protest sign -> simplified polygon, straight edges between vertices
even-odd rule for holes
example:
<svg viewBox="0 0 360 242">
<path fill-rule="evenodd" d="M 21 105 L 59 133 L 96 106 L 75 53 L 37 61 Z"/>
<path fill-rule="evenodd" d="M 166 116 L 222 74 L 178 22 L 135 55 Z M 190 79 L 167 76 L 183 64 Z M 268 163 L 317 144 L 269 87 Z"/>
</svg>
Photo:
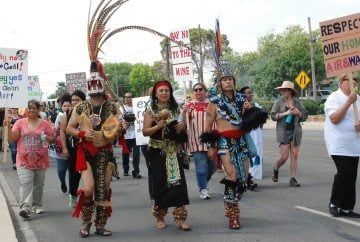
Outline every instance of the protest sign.
<svg viewBox="0 0 360 242">
<path fill-rule="evenodd" d="M 322 42 L 322 47 L 327 77 L 337 76 L 343 73 L 349 73 L 360 69 L 360 56 L 359 52 L 360 48 L 360 13 L 354 14 L 326 21 L 320 22 L 320 38 Z"/>
<path fill-rule="evenodd" d="M 0 107 L 26 107 L 28 100 L 28 84 L 29 86 L 28 77 L 28 51 L 23 49 L 18 49 L 0 48 Z"/>
<path fill-rule="evenodd" d="M 81 72 L 77 73 L 71 73 L 65 74 L 66 83 L 67 91 L 70 93 L 74 92 L 76 90 L 80 90 L 85 93 L 87 92 L 87 86 L 86 73 L 84 72 Z"/>
<path fill-rule="evenodd" d="M 149 137 L 147 137 L 143 136 L 142 131 L 143 127 L 144 115 L 146 108 L 150 103 L 150 98 L 149 96 L 145 96 L 143 97 L 133 98 L 132 101 L 133 109 L 136 119 L 134 123 L 135 126 L 136 142 L 137 145 L 147 145 L 149 141 Z"/>
<path fill-rule="evenodd" d="M 33 99 L 40 100 L 41 98 L 41 92 L 40 87 L 39 80 L 38 76 L 28 76 L 28 95 L 29 99 Z"/>
</svg>

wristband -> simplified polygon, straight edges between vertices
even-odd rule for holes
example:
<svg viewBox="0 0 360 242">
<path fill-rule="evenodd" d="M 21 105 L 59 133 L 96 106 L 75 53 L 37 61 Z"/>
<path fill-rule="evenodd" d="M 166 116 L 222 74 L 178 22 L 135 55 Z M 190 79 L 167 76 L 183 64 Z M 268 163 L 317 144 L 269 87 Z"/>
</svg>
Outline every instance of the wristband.
<svg viewBox="0 0 360 242">
<path fill-rule="evenodd" d="M 78 136 L 78 137 L 82 139 L 85 138 L 85 133 L 87 132 L 83 131 L 79 131 Z"/>
</svg>

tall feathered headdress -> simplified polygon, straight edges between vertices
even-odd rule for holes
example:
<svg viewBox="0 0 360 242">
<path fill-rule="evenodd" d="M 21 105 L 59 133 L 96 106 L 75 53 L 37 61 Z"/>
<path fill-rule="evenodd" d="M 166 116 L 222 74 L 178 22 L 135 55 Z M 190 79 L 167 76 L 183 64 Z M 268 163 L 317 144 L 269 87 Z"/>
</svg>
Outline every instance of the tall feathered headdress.
<svg viewBox="0 0 360 242">
<path fill-rule="evenodd" d="M 88 81 L 88 93 L 91 94 L 104 92 L 107 85 L 106 82 L 107 79 L 102 65 L 98 58 L 99 52 L 102 52 L 100 48 L 108 38 L 104 38 L 107 32 L 106 25 L 115 12 L 118 10 L 121 5 L 129 0 L 101 0 L 91 16 L 91 4 L 90 2 L 88 17 L 87 36 L 89 57 L 91 62 L 90 71 L 90 77 Z M 110 92 L 111 90 L 109 87 L 108 89 Z"/>
</svg>

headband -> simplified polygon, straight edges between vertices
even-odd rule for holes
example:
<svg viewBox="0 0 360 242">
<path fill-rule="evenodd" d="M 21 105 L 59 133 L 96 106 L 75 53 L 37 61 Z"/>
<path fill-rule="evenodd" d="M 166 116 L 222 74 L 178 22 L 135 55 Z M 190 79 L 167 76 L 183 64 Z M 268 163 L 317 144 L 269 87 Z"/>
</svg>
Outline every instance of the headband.
<svg viewBox="0 0 360 242">
<path fill-rule="evenodd" d="M 166 81 L 161 81 L 155 84 L 155 90 L 162 86 L 166 86 L 170 88 L 170 84 Z"/>
</svg>

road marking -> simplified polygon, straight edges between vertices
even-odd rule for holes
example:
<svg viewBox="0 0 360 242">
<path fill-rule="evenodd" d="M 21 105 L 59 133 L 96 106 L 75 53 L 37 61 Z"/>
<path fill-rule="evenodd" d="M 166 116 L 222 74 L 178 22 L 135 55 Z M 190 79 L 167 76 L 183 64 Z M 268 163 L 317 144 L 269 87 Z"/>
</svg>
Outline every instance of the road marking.
<svg viewBox="0 0 360 242">
<path fill-rule="evenodd" d="M 352 221 L 352 220 L 339 217 L 334 217 L 331 215 L 330 214 L 315 210 L 301 206 L 296 206 L 294 207 L 311 213 L 312 213 L 320 215 L 340 221 L 346 223 L 354 225 L 360 227 L 360 223 L 358 222 Z"/>
</svg>

